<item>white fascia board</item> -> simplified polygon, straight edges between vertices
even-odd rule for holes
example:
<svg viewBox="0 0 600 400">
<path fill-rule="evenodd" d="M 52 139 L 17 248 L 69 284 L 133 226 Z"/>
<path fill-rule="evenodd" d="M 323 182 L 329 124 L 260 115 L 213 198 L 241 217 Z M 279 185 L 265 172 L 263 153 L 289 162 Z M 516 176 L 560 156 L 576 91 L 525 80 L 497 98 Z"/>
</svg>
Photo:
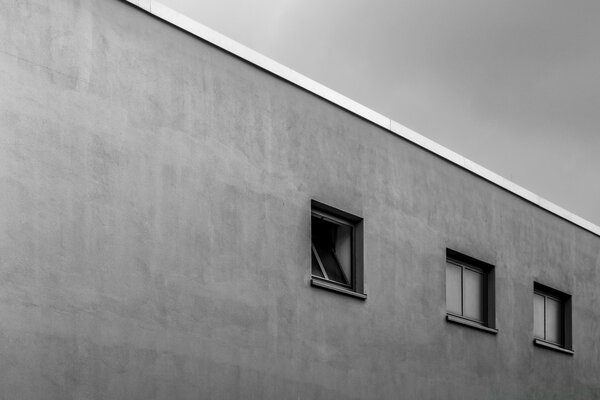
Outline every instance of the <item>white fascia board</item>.
<svg viewBox="0 0 600 400">
<path fill-rule="evenodd" d="M 126 1 L 139 7 L 149 12 L 150 12 L 151 5 L 151 1 L 153 0 L 126 0 Z"/>
<path fill-rule="evenodd" d="M 595 234 L 600 236 L 600 227 L 550 202 L 514 183 L 481 166 L 377 112 L 366 107 L 315 81 L 233 40 L 166 6 L 155 0 L 124 0 L 179 28 L 184 30 L 220 48 L 304 89 L 413 143 L 461 167 L 506 190 L 558 216 Z"/>
</svg>

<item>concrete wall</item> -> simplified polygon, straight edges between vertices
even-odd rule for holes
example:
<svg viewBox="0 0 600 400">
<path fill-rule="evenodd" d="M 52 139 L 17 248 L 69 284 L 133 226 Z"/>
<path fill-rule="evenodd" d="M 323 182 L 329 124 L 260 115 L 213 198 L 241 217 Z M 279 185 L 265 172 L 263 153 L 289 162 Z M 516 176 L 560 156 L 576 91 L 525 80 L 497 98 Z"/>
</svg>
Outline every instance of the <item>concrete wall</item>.
<svg viewBox="0 0 600 400">
<path fill-rule="evenodd" d="M 543 210 L 347 112 L 117 0 L 0 0 L 0 399 L 588 399 L 600 397 L 600 238 Z M 310 199 L 315 199 L 364 217 L 365 285 L 368 298 L 365 302 L 310 286 Z M 445 322 L 445 250 L 447 246 L 495 265 L 497 336 Z M 534 279 L 573 295 L 573 356 L 532 346 Z"/>
</svg>

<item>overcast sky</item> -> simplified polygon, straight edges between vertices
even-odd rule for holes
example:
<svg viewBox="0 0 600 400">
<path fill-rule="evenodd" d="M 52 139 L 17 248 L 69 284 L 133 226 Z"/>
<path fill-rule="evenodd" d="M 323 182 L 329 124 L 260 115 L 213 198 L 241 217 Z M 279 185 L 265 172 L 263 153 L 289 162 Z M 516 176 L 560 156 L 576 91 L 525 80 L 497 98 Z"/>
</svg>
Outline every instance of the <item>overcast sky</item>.
<svg viewBox="0 0 600 400">
<path fill-rule="evenodd" d="M 600 0 L 504 0 L 500 1 L 456 0 L 159 0 L 164 4 L 412 129 L 582 217 L 600 226 Z"/>
</svg>

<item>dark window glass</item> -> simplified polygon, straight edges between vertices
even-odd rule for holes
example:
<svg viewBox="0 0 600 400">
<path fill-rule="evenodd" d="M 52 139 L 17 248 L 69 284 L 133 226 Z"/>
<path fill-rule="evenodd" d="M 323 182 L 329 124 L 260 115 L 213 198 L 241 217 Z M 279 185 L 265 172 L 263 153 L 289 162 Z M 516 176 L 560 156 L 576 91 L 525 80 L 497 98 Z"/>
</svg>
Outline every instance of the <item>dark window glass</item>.
<svg viewBox="0 0 600 400">
<path fill-rule="evenodd" d="M 342 224 L 319 215 L 313 215 L 312 220 L 312 236 L 313 254 L 312 269 L 314 275 L 345 285 L 350 285 L 352 266 L 351 262 L 352 256 L 352 250 L 351 246 L 352 238 L 352 227 Z"/>
<path fill-rule="evenodd" d="M 317 276 L 321 278 L 325 278 L 323 271 L 323 269 L 318 260 L 316 256 L 316 252 L 313 248 L 312 255 L 312 274 L 313 276 Z"/>
</svg>

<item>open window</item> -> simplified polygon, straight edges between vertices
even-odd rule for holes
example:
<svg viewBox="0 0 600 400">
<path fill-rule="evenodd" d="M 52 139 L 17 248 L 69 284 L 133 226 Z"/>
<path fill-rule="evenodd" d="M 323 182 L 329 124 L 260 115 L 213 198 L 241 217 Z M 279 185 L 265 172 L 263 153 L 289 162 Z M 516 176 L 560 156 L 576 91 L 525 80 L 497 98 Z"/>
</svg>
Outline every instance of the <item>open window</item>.
<svg viewBox="0 0 600 400">
<path fill-rule="evenodd" d="M 311 285 L 324 288 L 361 298 L 365 298 L 363 287 L 362 230 L 362 222 L 361 218 L 324 204 L 313 200 L 311 204 L 311 270 L 312 276 Z"/>
</svg>

